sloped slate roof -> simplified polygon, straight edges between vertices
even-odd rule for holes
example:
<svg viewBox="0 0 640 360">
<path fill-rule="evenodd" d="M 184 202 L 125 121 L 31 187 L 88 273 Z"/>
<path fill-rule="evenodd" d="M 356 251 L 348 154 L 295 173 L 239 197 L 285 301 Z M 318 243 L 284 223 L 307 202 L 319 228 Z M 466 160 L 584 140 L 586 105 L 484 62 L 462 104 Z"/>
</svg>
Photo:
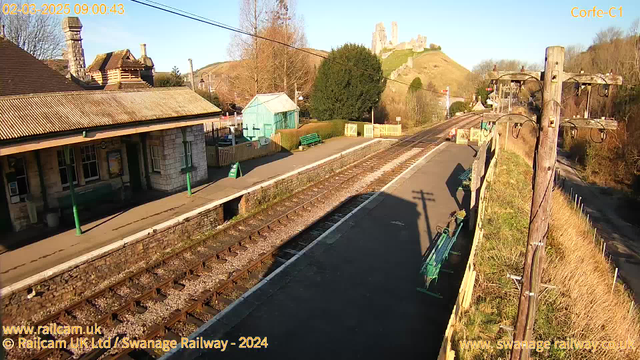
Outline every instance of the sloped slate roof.
<svg viewBox="0 0 640 360">
<path fill-rule="evenodd" d="M 78 130 L 164 119 L 180 118 L 190 116 L 205 116 L 221 112 L 221 110 L 192 91 L 186 88 L 175 88 L 119 91 L 88 91 L 0 97 L 0 141 L 15 139 L 66 131 Z"/>
<path fill-rule="evenodd" d="M 21 49 L 11 41 L 0 36 L 0 96 L 50 92 L 79 91 L 83 89 L 27 52 Z"/>
<path fill-rule="evenodd" d="M 135 59 L 128 49 L 126 49 L 97 55 L 92 64 L 87 69 L 88 72 L 109 70 L 121 68 L 122 69 L 143 69 L 144 65 L 136 60 Z M 129 59 L 129 57 L 133 58 L 134 60 Z"/>
<path fill-rule="evenodd" d="M 268 110 L 274 114 L 284 112 L 292 111 L 297 109 L 296 104 L 284 93 L 274 93 L 270 94 L 259 94 L 254 97 L 247 105 L 242 111 L 254 106 L 258 106 L 261 102 Z"/>
</svg>

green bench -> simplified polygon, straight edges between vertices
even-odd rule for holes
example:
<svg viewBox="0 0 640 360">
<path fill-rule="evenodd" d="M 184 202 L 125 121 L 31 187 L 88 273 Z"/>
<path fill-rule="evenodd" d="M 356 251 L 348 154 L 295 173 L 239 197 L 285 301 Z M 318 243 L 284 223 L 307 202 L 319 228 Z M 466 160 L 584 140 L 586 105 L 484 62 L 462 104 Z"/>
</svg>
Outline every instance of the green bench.
<svg viewBox="0 0 640 360">
<path fill-rule="evenodd" d="M 472 169 L 473 168 L 468 168 L 458 177 L 461 181 L 461 186 L 460 184 L 459 189 L 465 190 L 469 190 L 471 185 Z"/>
<path fill-rule="evenodd" d="M 447 259 L 450 253 L 459 254 L 451 251 L 451 249 L 455 242 L 462 226 L 462 220 L 458 220 L 453 231 L 448 228 L 444 228 L 436 237 L 438 239 L 434 248 L 427 257 L 422 266 L 420 272 L 420 274 L 424 276 L 425 282 L 425 287 L 418 287 L 417 290 L 439 298 L 443 298 L 440 294 L 429 291 L 428 289 L 432 281 L 437 281 L 440 271 L 451 272 L 450 270 L 441 269 L 442 266 Z"/>
<path fill-rule="evenodd" d="M 77 206 L 96 204 L 101 201 L 114 199 L 115 192 L 110 183 L 105 183 L 86 189 L 80 188 L 75 190 L 75 198 Z M 64 210 L 72 208 L 71 194 L 70 193 L 57 198 L 58 206 L 61 210 Z"/>
<path fill-rule="evenodd" d="M 322 141 L 320 137 L 317 133 L 311 133 L 313 134 L 308 134 L 301 137 L 300 138 L 300 142 L 302 146 L 311 146 L 322 142 Z"/>
</svg>

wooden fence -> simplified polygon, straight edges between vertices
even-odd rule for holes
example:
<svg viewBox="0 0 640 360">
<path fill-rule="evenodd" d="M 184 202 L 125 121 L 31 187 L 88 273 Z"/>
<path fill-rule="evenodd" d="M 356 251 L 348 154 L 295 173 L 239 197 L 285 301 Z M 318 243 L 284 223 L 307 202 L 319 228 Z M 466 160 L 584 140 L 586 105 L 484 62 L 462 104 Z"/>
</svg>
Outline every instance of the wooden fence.
<svg viewBox="0 0 640 360">
<path fill-rule="evenodd" d="M 345 136 L 350 137 L 357 137 L 357 124 L 346 123 L 345 126 Z"/>
<path fill-rule="evenodd" d="M 401 136 L 402 132 L 401 125 L 381 124 L 364 124 L 364 136 L 372 138 L 374 137 L 393 136 Z"/>
<path fill-rule="evenodd" d="M 474 235 L 469 256 L 457 298 L 446 329 L 439 353 L 438 360 L 454 360 L 455 356 L 455 352 L 452 345 L 453 333 L 455 327 L 464 311 L 470 306 L 476 277 L 474 262 L 478 244 L 482 241 L 484 233 L 484 215 L 486 203 L 486 191 L 487 183 L 492 181 L 496 166 L 499 149 L 497 145 L 499 140 L 497 132 L 494 127 L 494 131 L 489 132 L 488 138 L 486 143 L 482 145 L 473 164 L 473 176 L 471 188 L 471 199 L 470 226 L 475 225 L 474 230 Z M 490 151 L 493 155 L 489 165 L 485 170 L 486 160 Z M 478 199 L 478 205 L 474 206 L 476 195 Z M 481 177 L 486 174 L 483 182 Z M 479 194 L 475 194 L 479 189 Z"/>
<path fill-rule="evenodd" d="M 236 162 L 238 162 L 270 155 L 278 152 L 282 149 L 280 144 L 281 138 L 281 134 L 275 134 L 270 139 L 266 139 L 265 143 L 261 144 L 259 140 L 243 143 L 233 146 L 223 147 L 207 146 L 207 160 L 208 166 L 226 166 Z"/>
</svg>

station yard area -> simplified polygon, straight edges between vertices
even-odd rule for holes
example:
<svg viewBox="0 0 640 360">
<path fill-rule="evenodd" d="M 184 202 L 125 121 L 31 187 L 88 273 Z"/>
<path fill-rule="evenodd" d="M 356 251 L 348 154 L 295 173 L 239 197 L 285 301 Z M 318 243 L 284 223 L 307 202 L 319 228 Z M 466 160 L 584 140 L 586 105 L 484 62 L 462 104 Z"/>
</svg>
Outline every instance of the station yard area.
<svg viewBox="0 0 640 360">
<path fill-rule="evenodd" d="M 193 189 L 193 194 L 190 198 L 185 191 L 163 197 L 123 209 L 104 217 L 82 224 L 83 234 L 77 237 L 73 228 L 53 230 L 43 227 L 35 228 L 31 231 L 3 234 L 0 241 L 0 283 L 6 287 L 88 253 L 171 219 L 260 184 L 295 171 L 306 166 L 371 141 L 371 139 L 342 137 L 328 140 L 323 144 L 301 152 L 282 152 L 262 158 L 245 161 L 240 164 L 243 176 L 237 179 L 227 178 L 229 167 L 210 168 L 207 183 Z"/>
</svg>

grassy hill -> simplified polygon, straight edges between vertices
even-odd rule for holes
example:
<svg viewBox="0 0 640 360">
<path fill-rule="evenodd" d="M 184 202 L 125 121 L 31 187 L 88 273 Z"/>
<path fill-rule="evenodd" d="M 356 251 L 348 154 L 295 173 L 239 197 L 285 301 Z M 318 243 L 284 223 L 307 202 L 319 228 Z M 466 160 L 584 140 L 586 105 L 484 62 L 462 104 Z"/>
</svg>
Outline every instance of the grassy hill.
<svg viewBox="0 0 640 360">
<path fill-rule="evenodd" d="M 425 50 L 424 52 L 416 53 L 413 59 L 413 69 L 407 69 L 395 79 L 409 84 L 415 77 L 420 77 L 424 88 L 430 82 L 434 84 L 437 90 L 441 90 L 449 86 L 453 96 L 463 96 L 463 89 L 466 77 L 471 72 L 450 58 L 443 51 L 433 50 Z M 383 60 L 383 71 L 385 75 L 388 75 L 394 70 L 401 66 L 413 54 L 412 50 L 403 50 L 401 51 L 396 51 L 387 58 Z M 386 93 L 388 91 L 394 94 L 400 94 L 404 96 L 407 90 L 407 86 L 390 81 L 387 85 Z"/>
<path fill-rule="evenodd" d="M 232 77 L 236 68 L 235 66 L 238 61 L 227 61 L 223 62 L 218 62 L 207 65 L 199 69 L 195 70 L 196 78 L 200 78 L 201 73 L 211 74 L 212 76 L 217 75 L 226 74 Z M 317 68 L 323 59 L 317 56 L 309 56 L 309 62 Z M 323 56 L 327 56 L 328 52 L 321 50 L 309 48 L 305 48 L 306 51 Z"/>
</svg>

